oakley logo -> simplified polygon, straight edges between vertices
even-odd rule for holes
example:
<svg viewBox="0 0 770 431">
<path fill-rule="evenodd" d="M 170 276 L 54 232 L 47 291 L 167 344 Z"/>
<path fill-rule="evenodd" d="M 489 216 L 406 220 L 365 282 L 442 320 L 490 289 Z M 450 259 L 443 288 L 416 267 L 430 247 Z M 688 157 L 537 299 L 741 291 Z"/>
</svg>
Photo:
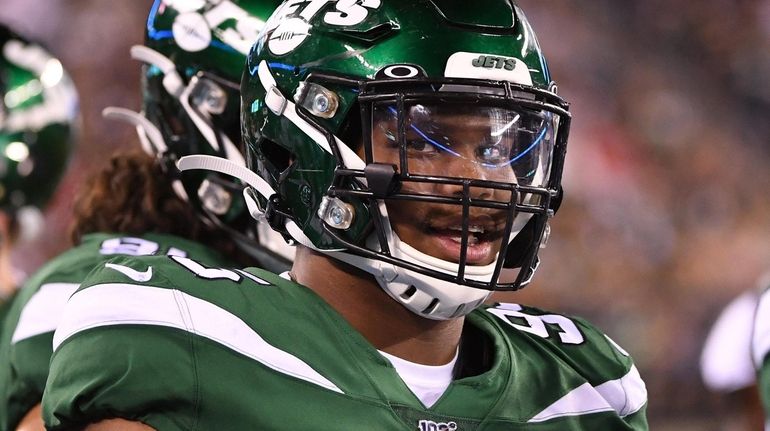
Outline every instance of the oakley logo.
<svg viewBox="0 0 770 431">
<path fill-rule="evenodd" d="M 423 69 L 419 65 L 407 64 L 391 64 L 379 70 L 375 75 L 375 80 L 397 79 L 420 78 L 428 77 Z"/>
<path fill-rule="evenodd" d="M 426 420 L 421 420 L 418 424 L 418 431 L 454 431 L 458 430 L 458 425 L 454 422 L 437 422 Z"/>
<path fill-rule="evenodd" d="M 504 69 L 509 71 L 513 71 L 516 66 L 516 59 L 493 56 L 481 55 L 472 61 L 472 65 L 477 68 L 498 69 Z"/>
<path fill-rule="evenodd" d="M 384 75 L 389 78 L 399 79 L 412 78 L 424 75 L 419 69 L 413 66 L 409 65 L 392 65 L 382 70 L 380 74 Z"/>
</svg>

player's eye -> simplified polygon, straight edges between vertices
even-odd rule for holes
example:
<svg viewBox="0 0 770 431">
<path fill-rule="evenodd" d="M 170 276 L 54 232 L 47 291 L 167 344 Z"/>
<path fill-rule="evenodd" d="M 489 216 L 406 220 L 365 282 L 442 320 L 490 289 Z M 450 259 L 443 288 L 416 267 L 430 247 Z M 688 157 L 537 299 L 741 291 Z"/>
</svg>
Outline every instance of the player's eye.
<svg viewBox="0 0 770 431">
<path fill-rule="evenodd" d="M 407 151 L 411 154 L 418 153 L 422 155 L 425 155 L 437 153 L 437 149 L 434 145 L 419 137 L 415 138 L 411 138 L 407 137 L 406 143 Z"/>
<path fill-rule="evenodd" d="M 496 145 L 477 146 L 476 152 L 476 156 L 479 161 L 484 164 L 495 165 L 506 162 L 507 158 L 500 147 Z"/>
</svg>

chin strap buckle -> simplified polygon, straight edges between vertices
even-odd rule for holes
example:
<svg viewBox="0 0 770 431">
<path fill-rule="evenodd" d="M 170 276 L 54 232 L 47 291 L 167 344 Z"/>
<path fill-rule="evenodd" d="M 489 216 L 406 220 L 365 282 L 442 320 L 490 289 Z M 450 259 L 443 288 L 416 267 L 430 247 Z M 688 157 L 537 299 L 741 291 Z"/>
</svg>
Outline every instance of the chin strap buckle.
<svg viewBox="0 0 770 431">
<path fill-rule="evenodd" d="M 265 104 L 275 115 L 280 116 L 283 114 L 288 104 L 288 100 L 281 93 L 277 86 L 273 85 L 267 92 L 265 99 Z"/>
<path fill-rule="evenodd" d="M 290 238 L 287 231 L 286 226 L 287 220 L 291 220 L 292 216 L 290 212 L 283 204 L 280 197 L 276 193 L 268 199 L 264 212 L 264 216 L 265 220 L 272 229 L 282 234 L 286 238 Z"/>
</svg>

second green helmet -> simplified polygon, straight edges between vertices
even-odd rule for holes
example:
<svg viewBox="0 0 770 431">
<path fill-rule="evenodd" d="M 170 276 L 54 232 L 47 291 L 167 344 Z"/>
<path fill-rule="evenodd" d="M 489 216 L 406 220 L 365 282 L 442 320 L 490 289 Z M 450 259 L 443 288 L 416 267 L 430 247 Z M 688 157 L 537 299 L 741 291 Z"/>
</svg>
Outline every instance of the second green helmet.
<svg viewBox="0 0 770 431">
<path fill-rule="evenodd" d="M 32 234 L 40 218 L 40 212 L 50 200 L 64 173 L 75 145 L 79 115 L 77 92 L 62 63 L 43 47 L 15 33 L 5 26 L 0 25 L 0 209 L 19 218 L 23 235 Z"/>
<path fill-rule="evenodd" d="M 264 233 L 260 235 L 247 212 L 241 196 L 243 185 L 229 177 L 197 170 L 180 173 L 174 165 L 180 158 L 191 155 L 205 155 L 222 157 L 245 166 L 242 154 L 239 107 L 240 96 L 239 85 L 246 56 L 270 14 L 279 3 L 275 0 L 155 0 L 149 10 L 144 45 L 132 47 L 131 53 L 134 58 L 143 62 L 142 85 L 142 116 L 123 110 L 116 110 L 136 124 L 144 149 L 158 157 L 174 181 L 177 194 L 189 203 L 207 223 L 215 225 L 232 236 L 239 245 L 262 260 L 277 258 L 275 265 L 284 268 L 292 253 L 282 238 Z M 263 253 L 270 246 L 276 253 Z"/>
</svg>

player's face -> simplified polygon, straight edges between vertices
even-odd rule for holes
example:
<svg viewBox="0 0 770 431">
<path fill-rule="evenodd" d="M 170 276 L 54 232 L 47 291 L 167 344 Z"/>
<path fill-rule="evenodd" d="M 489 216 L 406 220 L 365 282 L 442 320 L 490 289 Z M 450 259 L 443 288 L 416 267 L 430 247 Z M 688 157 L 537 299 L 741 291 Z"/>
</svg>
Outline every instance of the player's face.
<svg viewBox="0 0 770 431">
<path fill-rule="evenodd" d="M 511 158 L 517 154 L 517 136 L 521 116 L 513 111 L 497 108 L 470 108 L 460 105 L 433 106 L 417 105 L 407 107 L 404 122 L 405 138 L 402 145 L 398 136 L 398 120 L 392 105 L 379 105 L 375 107 L 372 133 L 372 153 L 374 162 L 392 164 L 412 176 L 421 176 L 490 181 L 517 185 L 517 174 L 512 166 Z M 387 206 L 390 222 L 400 239 L 420 251 L 440 259 L 455 262 L 460 262 L 463 219 L 463 206 L 406 200 L 389 200 Z M 504 229 L 509 215 L 509 211 L 471 206 L 468 213 L 468 241 L 466 260 L 469 265 L 488 265 L 495 260 L 500 250 Z M 405 181 L 401 192 L 426 196 L 459 197 L 466 193 L 470 200 L 510 202 L 511 191 L 485 187 L 471 187 L 460 184 Z M 401 154 L 405 155 L 406 167 L 401 164 Z"/>
</svg>

